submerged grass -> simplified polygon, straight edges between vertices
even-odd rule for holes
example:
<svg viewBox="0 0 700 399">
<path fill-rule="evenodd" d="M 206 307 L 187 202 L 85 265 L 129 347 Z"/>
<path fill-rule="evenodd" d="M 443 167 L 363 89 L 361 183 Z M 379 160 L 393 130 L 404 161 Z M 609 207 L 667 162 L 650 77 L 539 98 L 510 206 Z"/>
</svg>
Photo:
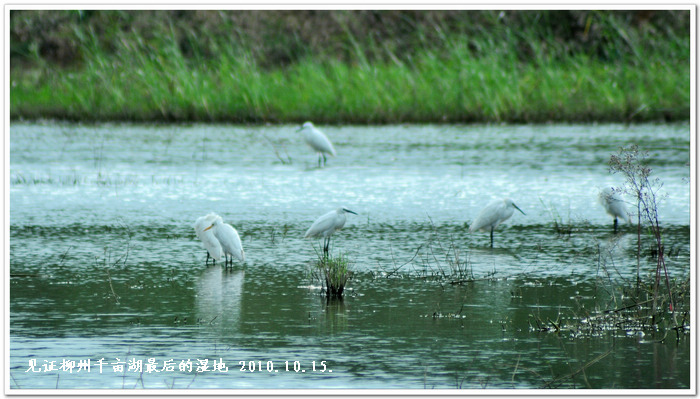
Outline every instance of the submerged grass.
<svg viewBox="0 0 700 399">
<path fill-rule="evenodd" d="M 26 175 L 21 172 L 13 172 L 9 180 L 11 185 L 49 185 L 68 186 L 91 185 L 110 187 L 147 184 L 156 185 L 178 185 L 191 183 L 181 176 L 170 176 L 160 177 L 152 175 L 150 180 L 141 179 L 134 175 L 130 175 L 108 174 L 100 172 L 93 174 L 51 175 Z"/>
<path fill-rule="evenodd" d="M 649 276 L 648 283 L 643 284 L 643 295 L 637 294 L 635 284 L 615 286 L 615 292 L 610 293 L 611 302 L 604 310 L 599 307 L 588 309 L 584 306 L 570 310 L 571 317 L 564 317 L 560 313 L 554 321 L 548 317 L 544 318 L 538 313 L 529 314 L 529 331 L 546 332 L 568 335 L 573 338 L 598 336 L 609 333 L 630 336 L 634 335 L 657 341 L 661 341 L 672 338 L 678 339 L 690 333 L 690 279 L 686 278 L 674 281 L 671 285 L 672 298 L 664 293 L 660 298 L 655 298 L 653 287 L 653 277 Z M 656 300 L 658 307 L 653 307 Z M 680 316 L 675 318 L 674 313 Z"/>
</svg>

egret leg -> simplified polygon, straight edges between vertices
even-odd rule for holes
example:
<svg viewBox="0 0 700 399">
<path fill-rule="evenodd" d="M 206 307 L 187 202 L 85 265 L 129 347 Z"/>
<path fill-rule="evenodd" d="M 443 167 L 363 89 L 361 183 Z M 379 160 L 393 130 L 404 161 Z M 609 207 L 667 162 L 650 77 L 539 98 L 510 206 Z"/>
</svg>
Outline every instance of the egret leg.
<svg viewBox="0 0 700 399">
<path fill-rule="evenodd" d="M 490 231 L 490 245 L 492 249 L 493 247 L 493 230 L 494 232 L 493 226 Z"/>
<path fill-rule="evenodd" d="M 328 256 L 330 241 L 330 237 L 326 237 L 325 239 L 324 237 L 324 253 L 327 258 Z"/>
<path fill-rule="evenodd" d="M 319 154 L 318 161 L 318 166 L 319 168 L 323 165 L 321 163 L 322 161 L 322 154 L 321 152 L 317 153 Z"/>
<path fill-rule="evenodd" d="M 325 155 L 326 154 L 322 153 L 323 159 L 323 167 L 327 166 L 326 165 L 327 160 Z"/>
<path fill-rule="evenodd" d="M 617 232 L 618 220 L 616 216 L 614 219 L 614 233 L 616 233 Z"/>
<path fill-rule="evenodd" d="M 210 256 L 209 252 L 207 250 L 207 257 L 205 263 L 205 265 L 208 265 L 208 263 Z"/>
</svg>

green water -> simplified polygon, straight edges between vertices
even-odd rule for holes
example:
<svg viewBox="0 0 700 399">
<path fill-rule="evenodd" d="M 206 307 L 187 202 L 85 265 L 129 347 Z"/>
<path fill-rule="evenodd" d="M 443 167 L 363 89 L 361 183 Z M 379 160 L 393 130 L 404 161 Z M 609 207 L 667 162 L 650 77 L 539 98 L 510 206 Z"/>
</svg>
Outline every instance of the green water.
<svg viewBox="0 0 700 399">
<path fill-rule="evenodd" d="M 10 130 L 10 389 L 157 389 L 178 388 L 269 389 L 320 388 L 477 389 L 488 388 L 639 389 L 689 389 L 691 335 L 671 333 L 662 343 L 663 332 L 607 325 L 591 333 L 581 321 L 623 304 L 618 290 L 636 279 L 636 228 L 623 224 L 618 235 L 596 198 L 600 187 L 622 184 L 622 178 L 608 173 L 607 160 L 619 147 L 634 143 L 650 151 L 652 173 L 663 182 L 659 213 L 664 229 L 669 275 L 678 282 L 690 276 L 689 125 L 614 125 L 321 127 L 334 143 L 338 154 L 324 169 L 315 168 L 317 159 L 292 126 L 181 126 L 16 124 Z M 357 212 L 334 237 L 333 251 L 347 254 L 354 274 L 343 301 L 326 301 L 309 272 L 317 257 L 313 242 L 302 238 L 315 218 L 341 205 Z M 195 219 L 213 210 L 239 230 L 247 260 L 230 268 L 205 263 L 206 253 L 191 227 Z M 495 231 L 493 250 L 487 233 L 468 234 L 468 225 L 490 200 L 510 196 L 522 210 Z M 571 327 L 561 332 L 538 330 L 536 322 L 551 320 Z M 656 260 L 645 254 L 641 266 L 644 279 L 653 273 Z M 563 233 L 554 229 L 555 218 L 569 229 Z"/>
</svg>

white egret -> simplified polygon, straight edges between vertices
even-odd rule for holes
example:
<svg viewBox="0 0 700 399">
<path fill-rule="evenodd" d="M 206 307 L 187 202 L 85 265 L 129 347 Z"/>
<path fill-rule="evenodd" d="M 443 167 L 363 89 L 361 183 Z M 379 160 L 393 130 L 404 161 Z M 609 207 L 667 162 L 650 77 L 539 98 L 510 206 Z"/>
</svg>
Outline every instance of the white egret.
<svg viewBox="0 0 700 399">
<path fill-rule="evenodd" d="M 217 239 L 212 231 L 208 231 L 207 226 L 211 226 L 219 216 L 214 213 L 209 213 L 208 215 L 200 217 L 196 220 L 193 226 L 194 227 L 196 236 L 202 241 L 204 247 L 207 251 L 207 258 L 206 262 L 208 262 L 210 255 L 215 261 L 221 259 L 223 251 L 218 239 Z"/>
<path fill-rule="evenodd" d="M 223 219 L 218 215 L 213 221 L 210 226 L 204 229 L 204 232 L 211 230 L 216 238 L 219 242 L 223 251 L 225 257 L 225 263 L 229 262 L 228 256 L 230 255 L 230 263 L 233 264 L 233 257 L 235 256 L 239 261 L 244 262 L 245 260 L 245 255 L 239 235 L 236 229 L 229 224 L 223 222 Z"/>
<path fill-rule="evenodd" d="M 324 167 L 326 163 L 326 154 L 334 156 L 336 155 L 335 149 L 327 136 L 314 126 L 312 122 L 307 121 L 297 130 L 303 133 L 305 142 L 315 151 L 319 154 L 319 168 L 321 165 L 321 157 L 323 160 Z"/>
<path fill-rule="evenodd" d="M 318 218 L 306 232 L 304 238 L 324 238 L 324 253 L 328 254 L 331 235 L 336 231 L 341 229 L 344 225 L 346 221 L 346 217 L 345 212 L 357 215 L 357 213 L 344 207 L 340 207 L 335 210 L 327 213 Z"/>
<path fill-rule="evenodd" d="M 521 209 L 517 207 L 511 199 L 507 198 L 501 200 L 497 200 L 489 204 L 483 209 L 472 223 L 469 229 L 470 233 L 479 230 L 490 232 L 490 237 L 491 247 L 493 247 L 493 232 L 496 227 L 511 217 L 515 209 L 525 214 Z"/>
<path fill-rule="evenodd" d="M 599 194 L 599 201 L 609 215 L 611 215 L 614 219 L 614 232 L 616 232 L 618 223 L 618 217 L 631 223 L 631 219 L 624 203 L 611 187 L 605 187 Z"/>
</svg>

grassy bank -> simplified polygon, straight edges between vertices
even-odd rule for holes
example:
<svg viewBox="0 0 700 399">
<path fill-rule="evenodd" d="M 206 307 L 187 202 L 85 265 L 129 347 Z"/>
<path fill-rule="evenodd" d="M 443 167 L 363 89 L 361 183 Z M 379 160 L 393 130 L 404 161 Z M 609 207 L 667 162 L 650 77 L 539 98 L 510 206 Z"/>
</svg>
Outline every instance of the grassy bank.
<svg viewBox="0 0 700 399">
<path fill-rule="evenodd" d="M 171 14 L 151 23 L 151 34 L 134 28 L 115 31 L 77 22 L 65 41 L 74 46 L 75 56 L 67 61 L 40 54 L 40 45 L 16 52 L 11 71 L 11 118 L 49 118 L 92 121 L 115 120 L 142 121 L 295 122 L 311 120 L 321 123 L 477 122 L 563 122 L 688 120 L 690 109 L 689 34 L 645 28 L 633 29 L 633 22 L 615 14 L 590 14 L 582 23 L 590 34 L 601 36 L 590 46 L 577 46 L 575 40 L 564 40 L 551 29 L 525 27 L 530 21 L 511 27 L 484 18 L 482 28 L 456 28 L 447 21 L 429 22 L 409 39 L 399 34 L 381 41 L 360 33 L 362 26 L 351 28 L 354 13 L 340 14 L 333 19 L 340 28 L 342 45 L 336 45 L 337 49 L 299 48 L 299 43 L 287 43 L 289 54 L 281 56 L 273 50 L 252 46 L 255 41 L 240 33 L 237 41 L 213 32 L 173 25 Z M 304 36 L 303 28 L 291 35 Z"/>
</svg>

